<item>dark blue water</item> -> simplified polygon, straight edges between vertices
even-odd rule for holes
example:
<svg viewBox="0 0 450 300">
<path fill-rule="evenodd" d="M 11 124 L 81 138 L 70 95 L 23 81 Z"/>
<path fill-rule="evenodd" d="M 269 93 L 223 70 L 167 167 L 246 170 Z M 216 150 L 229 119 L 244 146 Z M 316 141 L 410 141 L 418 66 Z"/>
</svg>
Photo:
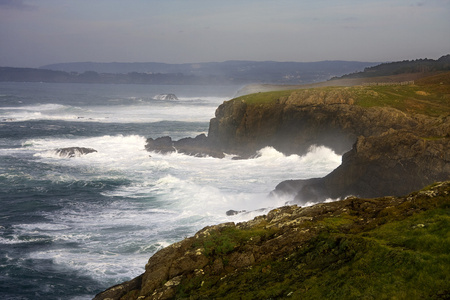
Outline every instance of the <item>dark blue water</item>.
<svg viewBox="0 0 450 300">
<path fill-rule="evenodd" d="M 305 157 L 285 156 L 271 148 L 263 149 L 258 159 L 245 161 L 232 159 L 196 158 L 178 154 L 163 155 L 145 151 L 145 139 L 169 135 L 175 139 L 207 133 L 209 121 L 217 106 L 234 95 L 239 87 L 225 86 L 173 86 L 0 83 L 0 299 L 90 299 L 97 293 L 108 287 L 141 274 L 148 259 L 157 250 L 192 234 L 207 225 L 228 221 L 242 221 L 257 214 L 230 217 L 225 214 L 228 209 L 249 210 L 283 205 L 286 199 L 270 199 L 266 196 L 282 179 L 323 176 L 339 164 L 341 158 L 325 148 L 314 149 Z M 58 156 L 55 149 L 74 146 L 94 148 L 97 152 L 72 158 Z M 175 101 L 157 100 L 155 96 L 163 93 L 175 93 L 179 99 Z"/>
</svg>

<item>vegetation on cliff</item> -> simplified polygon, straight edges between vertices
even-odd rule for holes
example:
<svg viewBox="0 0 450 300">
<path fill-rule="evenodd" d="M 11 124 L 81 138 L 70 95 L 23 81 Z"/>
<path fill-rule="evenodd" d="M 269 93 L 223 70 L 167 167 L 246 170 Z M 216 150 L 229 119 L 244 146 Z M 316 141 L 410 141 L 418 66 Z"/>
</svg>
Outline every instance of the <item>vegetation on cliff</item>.
<svg viewBox="0 0 450 300">
<path fill-rule="evenodd" d="M 275 91 L 245 95 L 224 103 L 217 109 L 215 118 L 211 120 L 208 136 L 209 143 L 224 152 L 250 156 L 262 147 L 271 146 L 286 154 L 305 154 L 311 145 L 324 145 L 343 155 L 343 164 L 323 179 L 305 180 L 293 180 L 282 183 L 276 188 L 276 192 L 294 194 L 300 203 L 355 195 L 365 197 L 373 197 L 405 194 L 437 181 L 448 180 L 450 175 L 450 73 L 446 72 L 416 80 L 414 84 L 386 84 L 345 87 L 328 87 Z"/>
<path fill-rule="evenodd" d="M 267 105 L 274 104 L 281 99 L 295 98 L 299 101 L 306 99 L 308 102 L 319 104 L 325 100 L 353 104 L 366 108 L 373 107 L 389 107 L 397 109 L 406 113 L 416 113 L 434 116 L 446 116 L 450 115 L 450 72 L 446 72 L 437 75 L 427 76 L 415 81 L 414 84 L 378 84 L 361 86 L 343 87 L 336 86 L 332 87 L 311 88 L 307 89 L 274 91 L 245 95 L 230 101 L 243 101 L 249 105 Z"/>
<path fill-rule="evenodd" d="M 443 56 L 436 60 L 430 59 L 424 58 L 426 59 L 407 60 L 395 62 L 385 63 L 365 68 L 364 71 L 342 76 L 341 78 L 350 78 L 373 77 L 395 75 L 399 74 L 414 73 L 426 73 L 442 71 L 450 71 L 450 54 L 447 55 Z"/>
<path fill-rule="evenodd" d="M 150 258 L 144 274 L 132 280 L 111 288 L 97 295 L 95 299 L 308 299 L 450 299 L 450 158 L 450 73 L 438 72 L 429 76 L 414 76 L 415 83 L 401 84 L 377 80 L 376 84 L 348 87 L 330 87 L 275 91 L 247 95 L 225 102 L 217 109 L 215 118 L 211 120 L 208 135 L 174 142 L 166 138 L 148 141 L 147 149 L 151 151 L 185 147 L 184 153 L 196 154 L 205 150 L 219 157 L 225 152 L 249 157 L 261 147 L 272 146 L 287 154 L 304 154 L 311 145 L 326 145 L 343 154 L 342 165 L 324 178 L 285 181 L 276 188 L 275 193 L 291 193 L 299 203 L 341 197 L 345 200 L 319 204 L 309 207 L 287 206 L 273 210 L 268 214 L 243 223 L 227 223 L 204 228 L 193 236 L 159 251 Z M 437 181 L 441 181 L 416 192 L 411 192 Z"/>
<path fill-rule="evenodd" d="M 387 197 L 372 199 L 364 199 L 353 197 L 340 201 L 302 208 L 295 206 L 282 207 L 245 223 L 228 223 L 204 228 L 195 235 L 160 251 L 151 258 L 143 275 L 129 282 L 114 287 L 97 295 L 95 299 L 270 299 L 446 299 L 450 296 L 450 182 L 442 182 L 403 197 Z"/>
<path fill-rule="evenodd" d="M 436 181 L 449 180 L 450 173 L 450 72 L 419 78 L 412 84 L 381 84 L 346 87 L 329 87 L 274 91 L 245 95 L 225 102 L 217 108 L 215 118 L 211 119 L 208 135 L 174 141 L 167 137 L 147 140 L 146 150 L 166 152 L 174 151 L 199 156 L 224 157 L 224 153 L 235 154 L 245 158 L 252 157 L 261 148 L 271 146 L 286 154 L 305 155 L 312 145 L 324 145 L 343 155 L 342 165 L 324 178 L 309 180 L 288 180 L 275 187 L 275 193 L 292 194 L 299 203 L 311 201 L 322 201 L 327 198 L 341 198 L 350 195 L 365 197 L 375 197 L 387 195 L 402 195 L 421 188 Z"/>
</svg>

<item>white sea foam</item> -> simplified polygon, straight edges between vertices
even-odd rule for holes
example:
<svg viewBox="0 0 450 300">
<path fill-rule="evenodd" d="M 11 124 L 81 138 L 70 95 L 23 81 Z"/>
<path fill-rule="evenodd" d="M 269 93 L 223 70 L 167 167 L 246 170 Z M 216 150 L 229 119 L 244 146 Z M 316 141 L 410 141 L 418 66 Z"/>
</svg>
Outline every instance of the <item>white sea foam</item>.
<svg viewBox="0 0 450 300">
<path fill-rule="evenodd" d="M 52 120 L 75 121 L 83 119 L 84 118 L 80 116 L 86 115 L 91 113 L 89 110 L 78 107 L 71 106 L 67 105 L 55 104 L 38 104 L 40 105 L 35 105 L 16 107 L 0 107 L 0 120 L 15 121 L 45 120 Z"/>
<path fill-rule="evenodd" d="M 104 196 L 118 200 L 101 206 L 97 204 L 75 203 L 56 214 L 52 213 L 47 216 L 51 223 L 19 226 L 20 232 L 38 230 L 44 233 L 57 243 L 83 243 L 83 250 L 62 249 L 31 254 L 35 258 L 51 258 L 57 263 L 103 280 L 116 280 L 133 277 L 141 273 L 147 258 L 159 248 L 194 232 L 207 225 L 229 221 L 243 221 L 267 212 L 272 208 L 283 205 L 292 198 L 267 197 L 281 180 L 325 175 L 340 164 L 340 157 L 326 147 L 312 147 L 306 156 L 293 155 L 287 156 L 269 147 L 260 150 L 257 158 L 245 160 L 206 158 L 199 158 L 176 153 L 164 155 L 145 151 L 145 138 L 137 135 L 125 136 L 120 135 L 90 138 L 64 139 L 35 139 L 26 141 L 29 151 L 36 151 L 35 156 L 47 164 L 72 167 L 72 174 L 60 174 L 53 172 L 47 175 L 47 179 L 65 182 L 127 179 L 129 183 L 104 192 Z M 72 158 L 61 158 L 55 154 L 54 149 L 73 146 L 95 148 L 98 152 Z M 225 215 L 228 210 L 247 211 L 247 213 L 230 216 Z"/>
<path fill-rule="evenodd" d="M 205 122 L 214 116 L 217 100 L 193 99 L 185 98 L 185 100 L 176 103 L 166 102 L 158 103 L 142 101 L 138 106 L 136 103 L 113 105 L 97 105 L 86 107 L 81 107 L 57 104 L 45 104 L 16 107 L 0 107 L 0 121 L 8 121 L 12 122 L 38 120 L 58 120 L 67 121 L 90 122 L 115 123 L 147 123 L 163 121 Z"/>
</svg>

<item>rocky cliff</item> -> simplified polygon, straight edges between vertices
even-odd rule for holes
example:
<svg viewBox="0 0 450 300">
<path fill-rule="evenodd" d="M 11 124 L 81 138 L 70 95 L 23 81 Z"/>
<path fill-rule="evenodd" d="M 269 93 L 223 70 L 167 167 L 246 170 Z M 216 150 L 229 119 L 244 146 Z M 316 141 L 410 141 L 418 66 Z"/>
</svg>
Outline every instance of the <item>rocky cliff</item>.
<svg viewBox="0 0 450 300">
<path fill-rule="evenodd" d="M 94 299 L 294 299 L 388 298 L 417 299 L 448 299 L 450 295 L 449 280 L 450 242 L 449 238 L 450 176 L 450 72 L 416 81 L 415 85 L 385 85 L 294 90 L 287 90 L 242 96 L 222 104 L 211 121 L 208 135 L 174 141 L 168 137 L 147 140 L 148 151 L 179 151 L 190 155 L 223 157 L 226 152 L 249 158 L 262 147 L 272 146 L 286 154 L 305 154 L 311 145 L 325 145 L 344 155 L 341 166 L 323 178 L 286 181 L 277 186 L 274 193 L 290 193 L 299 202 L 356 195 L 335 202 L 318 204 L 310 207 L 285 206 L 247 222 L 222 224 L 204 228 L 193 236 L 159 251 L 150 258 L 142 275 L 98 294 Z M 410 192 L 436 181 L 444 181 L 425 188 L 418 192 Z M 380 197 L 368 200 L 360 197 Z"/>
<path fill-rule="evenodd" d="M 317 201 L 354 195 L 364 197 L 405 194 L 437 181 L 448 180 L 450 176 L 450 72 L 418 80 L 415 85 L 382 84 L 369 86 L 345 87 L 330 87 L 269 92 L 247 95 L 225 102 L 217 108 L 215 118 L 211 119 L 208 135 L 174 141 L 167 138 L 148 141 L 147 150 L 178 151 L 189 154 L 222 157 L 224 152 L 247 158 L 255 155 L 256 151 L 266 146 L 271 146 L 286 154 L 305 154 L 312 145 L 324 145 L 343 155 L 342 165 L 326 177 L 318 179 L 286 181 L 277 186 L 274 193 L 293 194 L 298 202 Z"/>
<path fill-rule="evenodd" d="M 420 86 L 408 87 L 390 86 L 378 87 L 327 88 L 274 93 L 265 104 L 254 100 L 257 96 L 253 95 L 245 96 L 223 104 L 216 113 L 216 118 L 211 121 L 209 135 L 211 141 L 225 151 L 248 154 L 266 145 L 270 145 L 287 154 L 304 154 L 311 145 L 324 145 L 343 155 L 342 165 L 325 178 L 310 180 L 295 180 L 282 183 L 276 188 L 275 193 L 294 193 L 298 201 L 315 201 L 352 195 L 367 197 L 404 194 L 420 188 L 433 182 L 450 179 L 450 124 L 448 94 L 433 94 L 422 91 Z M 430 113 L 433 107 L 435 113 Z"/>
<path fill-rule="evenodd" d="M 349 198 L 336 202 L 319 204 L 309 207 L 288 206 L 273 210 L 266 215 L 238 224 L 228 223 L 207 227 L 199 231 L 195 235 L 161 250 L 150 258 L 142 275 L 132 280 L 113 287 L 97 295 L 94 299 L 143 299 L 309 299 L 395 299 L 447 299 L 450 295 L 450 267 L 449 211 L 450 203 L 450 182 L 442 182 L 403 197 L 386 197 L 374 199 Z"/>
</svg>

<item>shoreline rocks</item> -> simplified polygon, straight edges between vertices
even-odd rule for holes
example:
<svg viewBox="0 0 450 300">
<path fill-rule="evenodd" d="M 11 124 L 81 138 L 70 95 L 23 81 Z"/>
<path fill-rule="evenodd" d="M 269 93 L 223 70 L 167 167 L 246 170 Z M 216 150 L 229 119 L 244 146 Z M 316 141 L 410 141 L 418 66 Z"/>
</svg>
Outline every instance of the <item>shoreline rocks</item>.
<svg viewBox="0 0 450 300">
<path fill-rule="evenodd" d="M 149 137 L 146 141 L 146 145 L 145 147 L 147 151 L 152 151 L 164 154 L 176 152 L 194 156 L 198 157 L 202 157 L 209 156 L 218 158 L 222 158 L 226 155 L 223 152 L 211 146 L 209 140 L 205 134 L 201 134 L 193 138 L 184 138 L 177 141 L 173 141 L 171 137 L 167 136 L 161 137 L 154 139 Z"/>
<path fill-rule="evenodd" d="M 252 158 L 260 148 L 270 146 L 287 155 L 293 154 L 304 155 L 312 145 L 329 147 L 339 154 L 343 155 L 342 164 L 326 177 L 306 180 L 291 180 L 279 184 L 272 193 L 277 194 L 290 194 L 300 203 L 311 201 L 323 201 L 327 198 L 341 198 L 351 195 L 363 197 L 375 197 L 387 195 L 402 195 L 437 181 L 450 179 L 450 116 L 435 117 L 418 114 L 406 113 L 395 108 L 378 106 L 366 108 L 355 104 L 355 93 L 345 88 L 327 89 L 298 90 L 284 92 L 269 102 L 251 100 L 259 94 L 240 97 L 223 103 L 216 109 L 215 118 L 211 119 L 208 134 L 174 141 L 167 137 L 147 141 L 147 150 L 165 153 L 175 151 L 196 156 L 224 157 L 224 153 L 236 155 L 240 158 Z M 368 96 L 377 97 L 372 91 L 367 89 Z"/>
<path fill-rule="evenodd" d="M 66 157 L 70 158 L 77 157 L 91 153 L 97 152 L 98 151 L 92 148 L 80 147 L 68 147 L 66 148 L 60 148 L 55 150 L 56 154 L 60 156 L 61 157 Z"/>
<path fill-rule="evenodd" d="M 308 292 L 301 287 L 310 277 L 318 276 L 335 269 L 348 270 L 348 263 L 353 260 L 357 261 L 372 251 L 371 247 L 361 248 L 361 245 L 374 240 L 370 235 L 372 231 L 388 223 L 401 221 L 418 215 L 424 211 L 449 207 L 450 182 L 443 182 L 406 196 L 365 199 L 353 197 L 340 201 L 318 204 L 309 207 L 287 206 L 274 209 L 266 215 L 259 216 L 249 221 L 236 224 L 232 222 L 205 227 L 192 236 L 171 245 L 155 253 L 146 264 L 144 273 L 136 278 L 108 289 L 96 295 L 94 300 L 117 299 L 127 300 L 136 299 L 152 300 L 157 299 L 237 299 L 229 294 L 246 295 L 270 288 L 292 279 L 283 295 L 297 293 L 296 298 Z M 413 221 L 417 228 L 426 228 L 431 225 Z M 392 246 L 389 258 L 382 263 L 389 263 L 396 247 Z M 394 259 L 395 266 L 392 270 L 405 262 Z M 250 284 L 242 285 L 247 279 L 259 285 Z M 358 288 L 364 295 L 364 288 L 360 286 L 352 288 Z M 413 276 L 421 276 L 417 269 Z M 333 280 L 345 280 L 345 276 Z M 433 254 L 427 252 L 428 259 Z M 408 249 L 409 253 L 418 250 Z M 403 253 L 403 246 L 398 252 Z M 435 294 L 441 290 L 433 290 Z M 378 275 L 384 278 L 384 274 Z"/>
</svg>

